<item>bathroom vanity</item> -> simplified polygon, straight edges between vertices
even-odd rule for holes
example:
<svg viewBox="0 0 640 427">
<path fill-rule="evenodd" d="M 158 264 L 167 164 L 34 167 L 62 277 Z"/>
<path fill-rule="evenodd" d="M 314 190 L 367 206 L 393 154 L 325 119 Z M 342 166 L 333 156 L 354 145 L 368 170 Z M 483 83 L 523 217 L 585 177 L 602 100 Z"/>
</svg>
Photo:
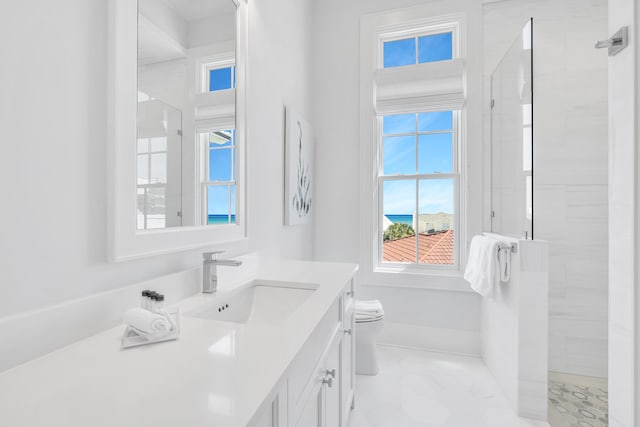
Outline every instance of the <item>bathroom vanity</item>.
<svg viewBox="0 0 640 427">
<path fill-rule="evenodd" d="M 244 265 L 237 269 L 221 269 L 219 291 L 214 295 L 197 294 L 179 302 L 181 335 L 179 340 L 122 350 L 119 345 L 124 326 L 116 327 L 4 372 L 0 374 L 0 425 L 23 426 L 43 425 L 73 427 L 102 426 L 177 426 L 346 427 L 354 399 L 354 357 L 353 276 L 358 266 L 354 264 L 283 261 L 263 263 L 245 259 Z"/>
</svg>

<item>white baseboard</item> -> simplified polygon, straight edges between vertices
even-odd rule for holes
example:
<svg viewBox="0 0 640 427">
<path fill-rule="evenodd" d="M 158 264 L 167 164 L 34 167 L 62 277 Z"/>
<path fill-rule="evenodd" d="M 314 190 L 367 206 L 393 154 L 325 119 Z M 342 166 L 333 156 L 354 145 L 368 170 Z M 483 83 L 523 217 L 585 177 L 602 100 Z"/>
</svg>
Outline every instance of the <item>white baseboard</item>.
<svg viewBox="0 0 640 427">
<path fill-rule="evenodd" d="M 445 353 L 452 353 L 480 357 L 480 344 L 481 340 L 479 331 L 470 331 L 444 328 L 440 328 L 402 323 L 389 322 L 384 320 L 384 328 L 378 340 L 379 344 L 414 348 Z"/>
</svg>

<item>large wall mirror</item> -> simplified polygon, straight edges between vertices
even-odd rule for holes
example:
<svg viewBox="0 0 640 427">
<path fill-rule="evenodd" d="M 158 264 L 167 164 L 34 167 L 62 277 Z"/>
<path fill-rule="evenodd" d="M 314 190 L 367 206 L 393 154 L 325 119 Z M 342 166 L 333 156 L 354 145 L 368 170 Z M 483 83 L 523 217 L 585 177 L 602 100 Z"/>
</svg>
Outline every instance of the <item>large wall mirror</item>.
<svg viewBox="0 0 640 427">
<path fill-rule="evenodd" d="M 246 6 L 242 0 L 111 0 L 111 80 L 110 84 L 112 129 L 111 142 L 112 231 L 111 254 L 115 261 L 182 250 L 243 238 L 245 234 L 244 205 L 244 79 L 246 63 Z"/>
</svg>

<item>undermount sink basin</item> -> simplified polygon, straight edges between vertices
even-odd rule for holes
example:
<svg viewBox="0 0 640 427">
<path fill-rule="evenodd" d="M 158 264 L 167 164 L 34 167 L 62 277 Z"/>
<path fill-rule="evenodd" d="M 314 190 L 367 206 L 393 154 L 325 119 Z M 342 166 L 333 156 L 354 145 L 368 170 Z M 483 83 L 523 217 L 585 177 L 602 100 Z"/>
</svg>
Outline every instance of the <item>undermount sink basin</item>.
<svg viewBox="0 0 640 427">
<path fill-rule="evenodd" d="M 317 288 L 317 285 L 305 283 L 257 281 L 253 281 L 229 292 L 220 292 L 214 295 L 212 300 L 184 314 L 193 317 L 222 321 L 251 324 L 256 323 L 277 323 L 286 319 L 301 306 L 303 302 L 309 298 Z"/>
</svg>

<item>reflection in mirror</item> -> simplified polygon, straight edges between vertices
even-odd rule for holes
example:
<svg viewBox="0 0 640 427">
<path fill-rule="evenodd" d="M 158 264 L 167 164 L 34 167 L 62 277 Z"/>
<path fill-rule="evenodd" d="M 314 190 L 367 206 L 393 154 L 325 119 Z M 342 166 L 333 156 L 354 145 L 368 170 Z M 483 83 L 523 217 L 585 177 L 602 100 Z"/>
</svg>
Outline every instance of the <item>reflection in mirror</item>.
<svg viewBox="0 0 640 427">
<path fill-rule="evenodd" d="M 137 230 L 143 230 L 187 226 L 236 224 L 236 190 L 238 183 L 235 129 L 236 47 L 236 6 L 233 0 L 138 0 L 138 93 L 136 159 Z"/>
<path fill-rule="evenodd" d="M 492 163 L 491 192 L 492 202 L 491 231 L 501 234 L 533 239 L 533 127 L 532 20 L 529 20 L 491 75 L 491 143 Z"/>
</svg>

